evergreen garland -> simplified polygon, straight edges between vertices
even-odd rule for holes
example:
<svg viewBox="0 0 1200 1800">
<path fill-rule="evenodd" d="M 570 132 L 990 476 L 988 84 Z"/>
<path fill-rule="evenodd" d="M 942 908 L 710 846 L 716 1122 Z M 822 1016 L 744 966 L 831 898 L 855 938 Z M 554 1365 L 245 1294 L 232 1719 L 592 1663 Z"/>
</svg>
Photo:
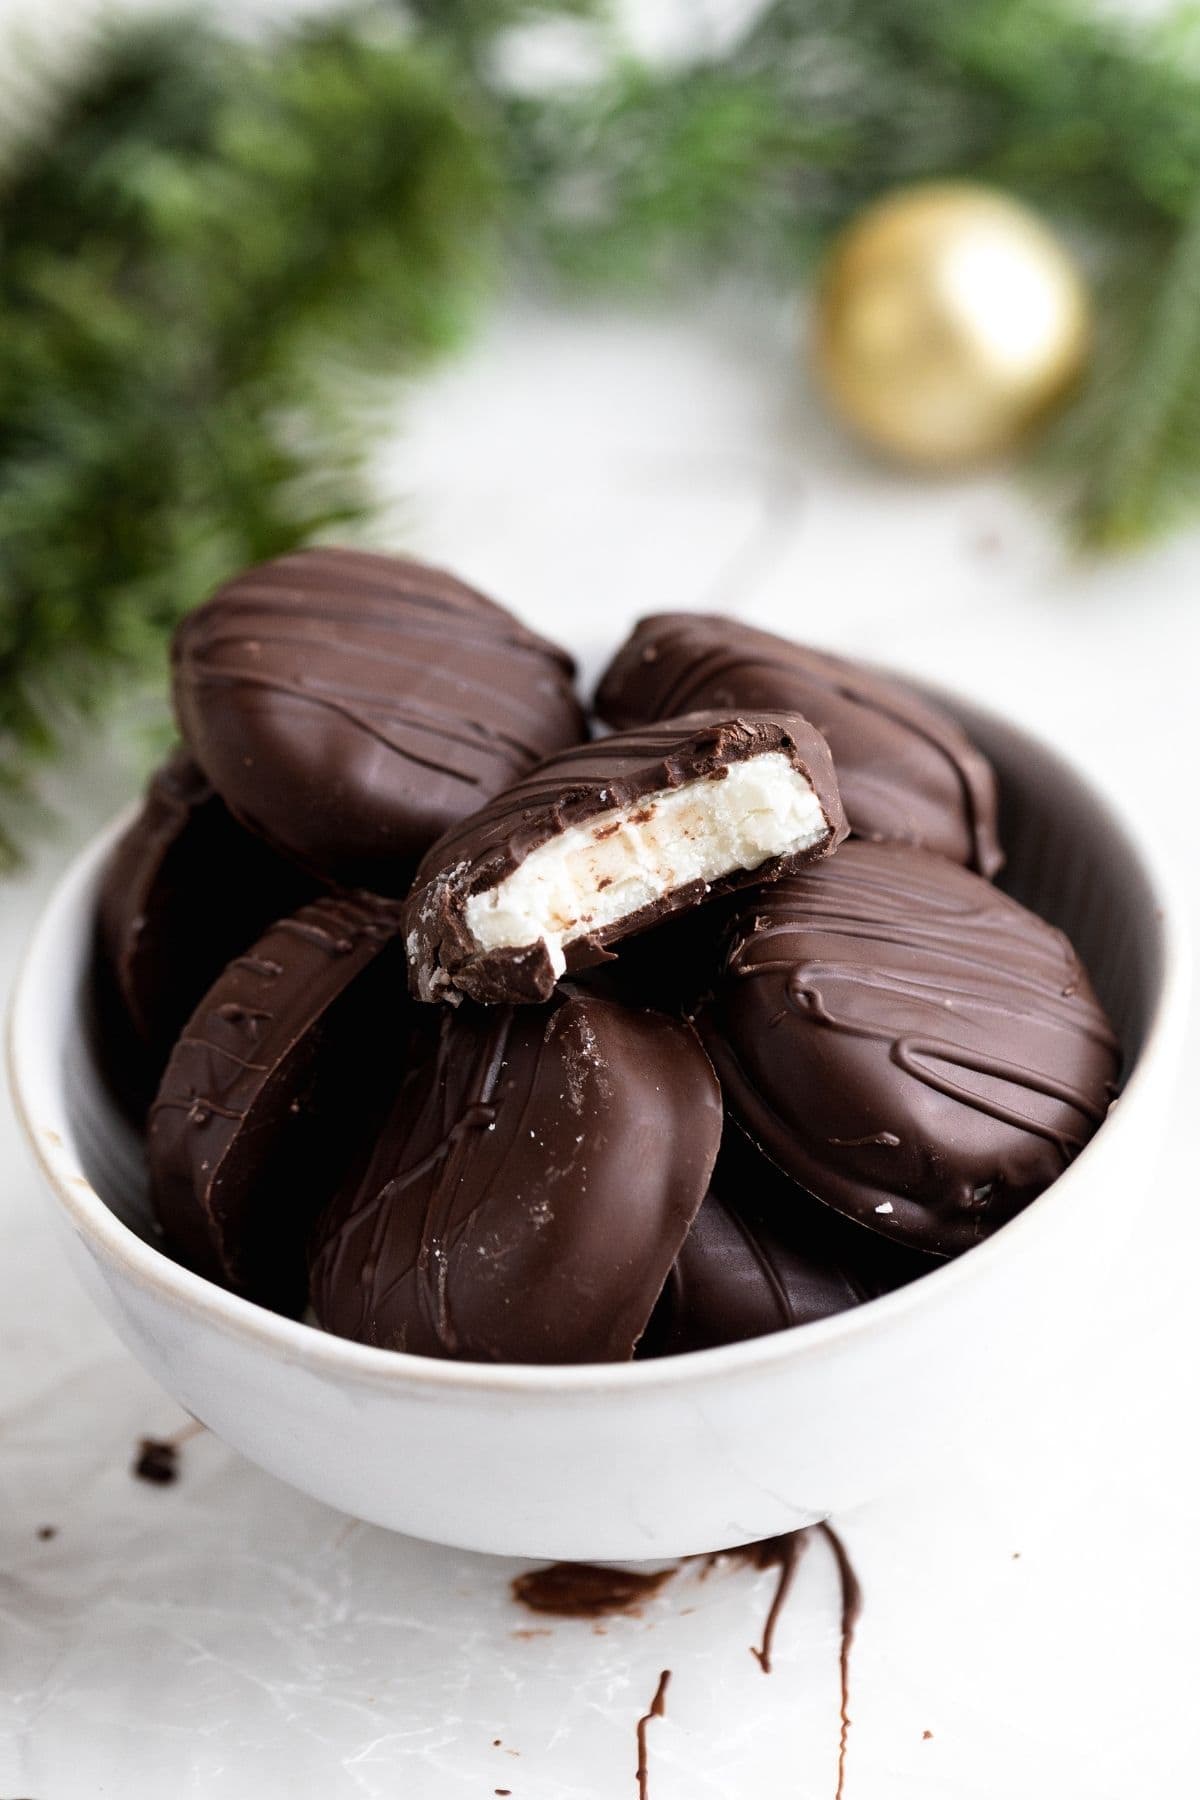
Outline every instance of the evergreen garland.
<svg viewBox="0 0 1200 1800">
<path fill-rule="evenodd" d="M 362 421 L 346 403 L 347 374 L 410 370 L 457 342 L 513 246 L 571 283 L 663 285 L 728 266 L 794 283 L 838 224 L 889 185 L 930 176 L 974 176 L 1024 195 L 1085 244 L 1102 297 L 1100 341 L 1086 385 L 1034 462 L 1083 543 L 1099 547 L 1135 542 L 1195 512 L 1200 491 L 1200 68 L 1194 11 L 1155 26 L 1122 24 L 1068 0 L 772 0 L 732 47 L 682 66 L 651 67 L 629 56 L 600 18 L 591 27 L 595 74 L 559 93 L 518 95 L 500 78 L 502 33 L 537 16 L 589 15 L 587 0 L 411 0 L 249 44 L 176 20 L 111 32 L 0 164 L 0 861 L 14 859 L 38 760 L 54 752 L 63 718 L 94 710 L 123 682 L 157 667 L 173 621 L 233 569 L 363 516 Z"/>
</svg>

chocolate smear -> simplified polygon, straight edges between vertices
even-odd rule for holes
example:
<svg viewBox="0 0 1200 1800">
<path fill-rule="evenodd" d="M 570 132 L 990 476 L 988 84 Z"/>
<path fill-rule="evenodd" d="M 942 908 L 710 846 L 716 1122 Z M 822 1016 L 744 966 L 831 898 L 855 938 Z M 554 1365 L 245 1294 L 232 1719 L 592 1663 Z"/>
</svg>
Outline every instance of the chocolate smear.
<svg viewBox="0 0 1200 1800">
<path fill-rule="evenodd" d="M 523 1573 L 511 1582 L 512 1598 L 534 1612 L 565 1618 L 593 1619 L 614 1614 L 636 1612 L 641 1604 L 657 1593 L 678 1571 L 678 1564 L 658 1571 L 648 1572 L 566 1561 Z"/>
</svg>

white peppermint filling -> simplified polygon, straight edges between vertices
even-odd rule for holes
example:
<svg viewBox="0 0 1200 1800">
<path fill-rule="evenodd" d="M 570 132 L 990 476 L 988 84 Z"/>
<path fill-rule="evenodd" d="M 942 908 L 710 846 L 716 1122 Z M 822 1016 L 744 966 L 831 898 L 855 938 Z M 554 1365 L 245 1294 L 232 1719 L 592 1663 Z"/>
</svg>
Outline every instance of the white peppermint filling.
<svg viewBox="0 0 1200 1800">
<path fill-rule="evenodd" d="M 480 951 L 546 944 L 556 976 L 565 968 L 564 946 L 576 938 L 611 925 L 677 889 L 698 881 L 708 884 L 736 870 L 752 870 L 774 857 L 801 851 L 822 842 L 829 827 L 811 783 L 779 752 L 770 752 L 729 766 L 725 774 L 650 794 L 630 807 L 612 810 L 557 835 L 533 851 L 503 882 L 468 899 L 464 919 Z"/>
</svg>

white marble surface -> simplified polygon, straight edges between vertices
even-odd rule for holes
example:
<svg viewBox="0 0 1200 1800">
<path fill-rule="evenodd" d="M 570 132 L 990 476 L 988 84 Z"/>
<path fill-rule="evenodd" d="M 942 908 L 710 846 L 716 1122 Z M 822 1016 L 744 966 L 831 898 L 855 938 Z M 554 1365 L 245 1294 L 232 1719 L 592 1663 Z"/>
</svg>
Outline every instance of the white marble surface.
<svg viewBox="0 0 1200 1800">
<path fill-rule="evenodd" d="M 206 1436 L 185 1445 L 178 1485 L 151 1489 L 127 1474 L 135 1439 L 183 1423 L 92 1314 L 61 1263 L 37 1180 L 5 1106 L 0 1141 L 0 1795 L 46 1800 L 371 1796 L 451 1800 L 511 1789 L 515 1800 L 599 1800 L 636 1793 L 634 1727 L 664 1666 L 674 1669 L 667 1718 L 651 1727 L 652 1800 L 832 1800 L 837 1746 L 837 1583 L 823 1546 L 813 1545 L 780 1629 L 776 1672 L 765 1679 L 751 1657 L 773 1578 L 732 1570 L 703 1584 L 686 1572 L 636 1619 L 554 1626 L 537 1636 L 506 1595 L 513 1566 L 386 1536 L 293 1495 Z M 688 318 L 509 307 L 473 356 L 402 401 L 379 475 L 392 536 L 459 565 L 595 660 L 647 606 L 723 604 L 761 622 L 904 663 L 1001 703 L 1135 785 L 1177 847 L 1194 899 L 1200 891 L 1192 814 L 1200 735 L 1193 696 L 1200 646 L 1200 541 L 1183 539 L 1144 558 L 1090 569 L 1069 565 L 1045 523 L 999 478 L 927 487 L 874 469 L 848 451 L 809 408 L 791 358 L 792 321 L 729 294 Z M 1185 1097 L 1144 1242 L 1078 1368 L 1048 1372 L 1044 1408 L 986 1441 L 948 1444 L 944 1471 L 886 1504 L 840 1520 L 868 1599 L 854 1658 L 848 1800 L 1109 1800 L 1185 1791 L 1200 1745 L 1193 1695 L 1200 1572 L 1194 1532 L 1198 1242 L 1190 1103 Z M 118 756 L 91 754 L 63 774 L 65 832 L 0 899 L 0 957 L 6 980 L 45 889 L 68 852 L 124 796 L 129 777 Z M 1194 1043 L 1184 1096 L 1200 1070 Z"/>
<path fill-rule="evenodd" d="M 750 1655 L 771 1592 L 771 1575 L 684 1573 L 635 1619 L 541 1627 L 508 1600 L 510 1565 L 387 1536 L 294 1495 L 206 1436 L 185 1445 L 179 1483 L 154 1489 L 129 1478 L 135 1440 L 184 1423 L 86 1305 L 60 1259 L 38 1180 L 0 1098 L 0 1795 L 5 1799 L 456 1800 L 510 1790 L 515 1800 L 600 1800 L 636 1794 L 634 1728 L 664 1667 L 674 1670 L 667 1717 L 650 1728 L 652 1800 L 833 1800 L 837 1745 L 837 1583 L 823 1545 L 812 1546 L 781 1624 L 775 1672 L 765 1679 Z M 1198 915 L 1200 868 L 1193 817 L 1200 748 L 1195 689 L 1200 660 L 1200 537 L 1098 568 L 1072 564 L 1045 523 L 1002 478 L 925 485 L 874 468 L 847 448 L 812 409 L 793 363 L 793 318 L 729 292 L 682 317 L 511 304 L 472 356 L 397 402 L 396 428 L 378 467 L 388 537 L 449 561 L 579 648 L 590 671 L 641 610 L 714 604 L 773 627 L 904 665 L 971 690 L 1091 758 L 1171 835 Z M 1200 1261 L 1192 1116 L 1200 1053 L 1194 1032 L 1178 1112 L 1143 1235 L 1105 1312 L 1106 1328 L 1070 1370 L 1048 1371 L 1043 1407 L 989 1438 L 947 1445 L 944 1469 L 888 1503 L 838 1521 L 862 1576 L 867 1605 L 854 1655 L 847 1800 L 1110 1800 L 1192 1791 L 1200 1745 L 1194 1695 L 1200 1592 L 1196 1269 Z M 39 902 L 68 854 L 125 796 L 131 776 L 118 753 L 90 748 L 58 781 L 67 824 L 23 878 L 0 888 L 0 985 L 7 986 Z"/>
</svg>

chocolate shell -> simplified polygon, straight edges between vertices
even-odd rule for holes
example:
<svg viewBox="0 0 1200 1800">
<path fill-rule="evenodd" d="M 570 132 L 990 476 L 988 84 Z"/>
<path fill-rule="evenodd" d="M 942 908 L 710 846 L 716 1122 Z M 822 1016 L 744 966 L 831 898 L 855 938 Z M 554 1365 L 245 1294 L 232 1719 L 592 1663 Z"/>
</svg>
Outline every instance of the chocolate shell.
<svg viewBox="0 0 1200 1800">
<path fill-rule="evenodd" d="M 606 960 L 611 944 L 703 902 L 754 883 L 758 887 L 833 851 L 847 832 L 828 749 L 819 734 L 796 713 L 745 713 L 737 717 L 698 713 L 563 751 L 444 836 L 421 863 L 407 907 L 406 922 L 413 992 L 423 1001 L 472 999 L 485 1004 L 541 1002 L 550 996 L 560 975 Z M 765 852 L 759 839 L 750 866 L 724 866 L 724 873 L 687 874 L 713 846 L 723 852 L 741 824 L 708 825 L 741 805 L 774 843 L 784 811 L 751 787 L 739 802 L 731 797 L 761 771 L 764 779 L 796 785 L 797 820 L 804 818 L 804 843 L 782 855 Z M 478 913 L 494 901 L 501 928 L 516 914 L 503 901 L 517 871 L 532 881 L 530 858 L 543 849 L 556 856 L 568 848 L 582 874 L 567 916 L 557 864 L 534 896 L 546 916 L 536 929 L 517 919 L 526 936 L 510 943 L 486 942 L 481 933 L 490 921 Z M 628 908 L 612 916 L 613 895 Z"/>
<path fill-rule="evenodd" d="M 126 1052 L 152 1071 L 151 1094 L 171 1047 L 196 1003 L 231 958 L 251 944 L 272 921 L 297 909 L 318 891 L 312 878 L 283 859 L 237 823 L 189 756 L 178 750 L 151 778 L 141 812 L 117 843 L 103 877 L 98 904 L 98 937 L 104 968 L 136 1043 Z"/>
<path fill-rule="evenodd" d="M 743 1128 L 775 1164 L 826 1204 L 899 1242 L 947 1255 L 969 1248 L 1028 1205 L 1069 1164 L 1104 1119 L 1120 1069 L 1117 1041 L 1078 959 L 1064 935 L 979 877 L 940 857 L 904 847 L 850 842 L 830 861 L 748 900 L 733 925 L 724 974 L 700 1021 L 728 1106 Z"/>
<path fill-rule="evenodd" d="M 318 1210 L 328 1203 L 403 1077 L 408 1011 L 397 904 L 363 894 L 322 898 L 277 924 L 223 972 L 200 1003 L 173 1052 L 149 1118 L 147 1149 L 154 1207 L 171 1249 L 197 1272 L 279 1311 L 302 1311 L 306 1286 L 306 1238 Z"/>
<path fill-rule="evenodd" d="M 596 694 L 596 711 L 609 725 L 622 730 L 697 709 L 783 708 L 801 712 L 825 736 L 832 752 L 846 816 L 854 836 L 920 845 L 993 877 L 1004 862 L 997 835 L 997 790 L 993 770 L 955 721 L 902 682 L 845 659 L 811 649 L 719 615 L 676 613 L 644 617 L 611 663 Z"/>
<path fill-rule="evenodd" d="M 831 1211 L 776 1169 L 728 1123 L 712 1185 L 671 1271 L 637 1354 L 641 1357 L 674 1354 L 745 1340 L 832 1316 L 906 1284 L 938 1266 L 943 1259 L 925 1256 L 894 1244 Z"/>
<path fill-rule="evenodd" d="M 511 614 L 452 576 L 412 561 L 342 549 L 316 549 L 285 556 L 235 577 L 178 627 L 173 653 L 175 707 L 185 742 L 231 810 L 247 827 L 330 882 L 403 895 L 419 856 L 451 825 L 552 752 L 587 735 L 572 683 L 573 663 L 563 651 L 525 629 Z"/>
<path fill-rule="evenodd" d="M 629 1359 L 707 1189 L 722 1131 L 720 1094 L 710 1065 L 691 1027 L 569 988 L 545 1008 L 464 1008 L 443 1015 L 435 1054 L 402 1088 L 367 1169 L 318 1223 L 311 1277 L 312 1306 L 325 1329 L 375 1345 L 437 1357 L 528 1363 L 573 1363 Z"/>
</svg>

